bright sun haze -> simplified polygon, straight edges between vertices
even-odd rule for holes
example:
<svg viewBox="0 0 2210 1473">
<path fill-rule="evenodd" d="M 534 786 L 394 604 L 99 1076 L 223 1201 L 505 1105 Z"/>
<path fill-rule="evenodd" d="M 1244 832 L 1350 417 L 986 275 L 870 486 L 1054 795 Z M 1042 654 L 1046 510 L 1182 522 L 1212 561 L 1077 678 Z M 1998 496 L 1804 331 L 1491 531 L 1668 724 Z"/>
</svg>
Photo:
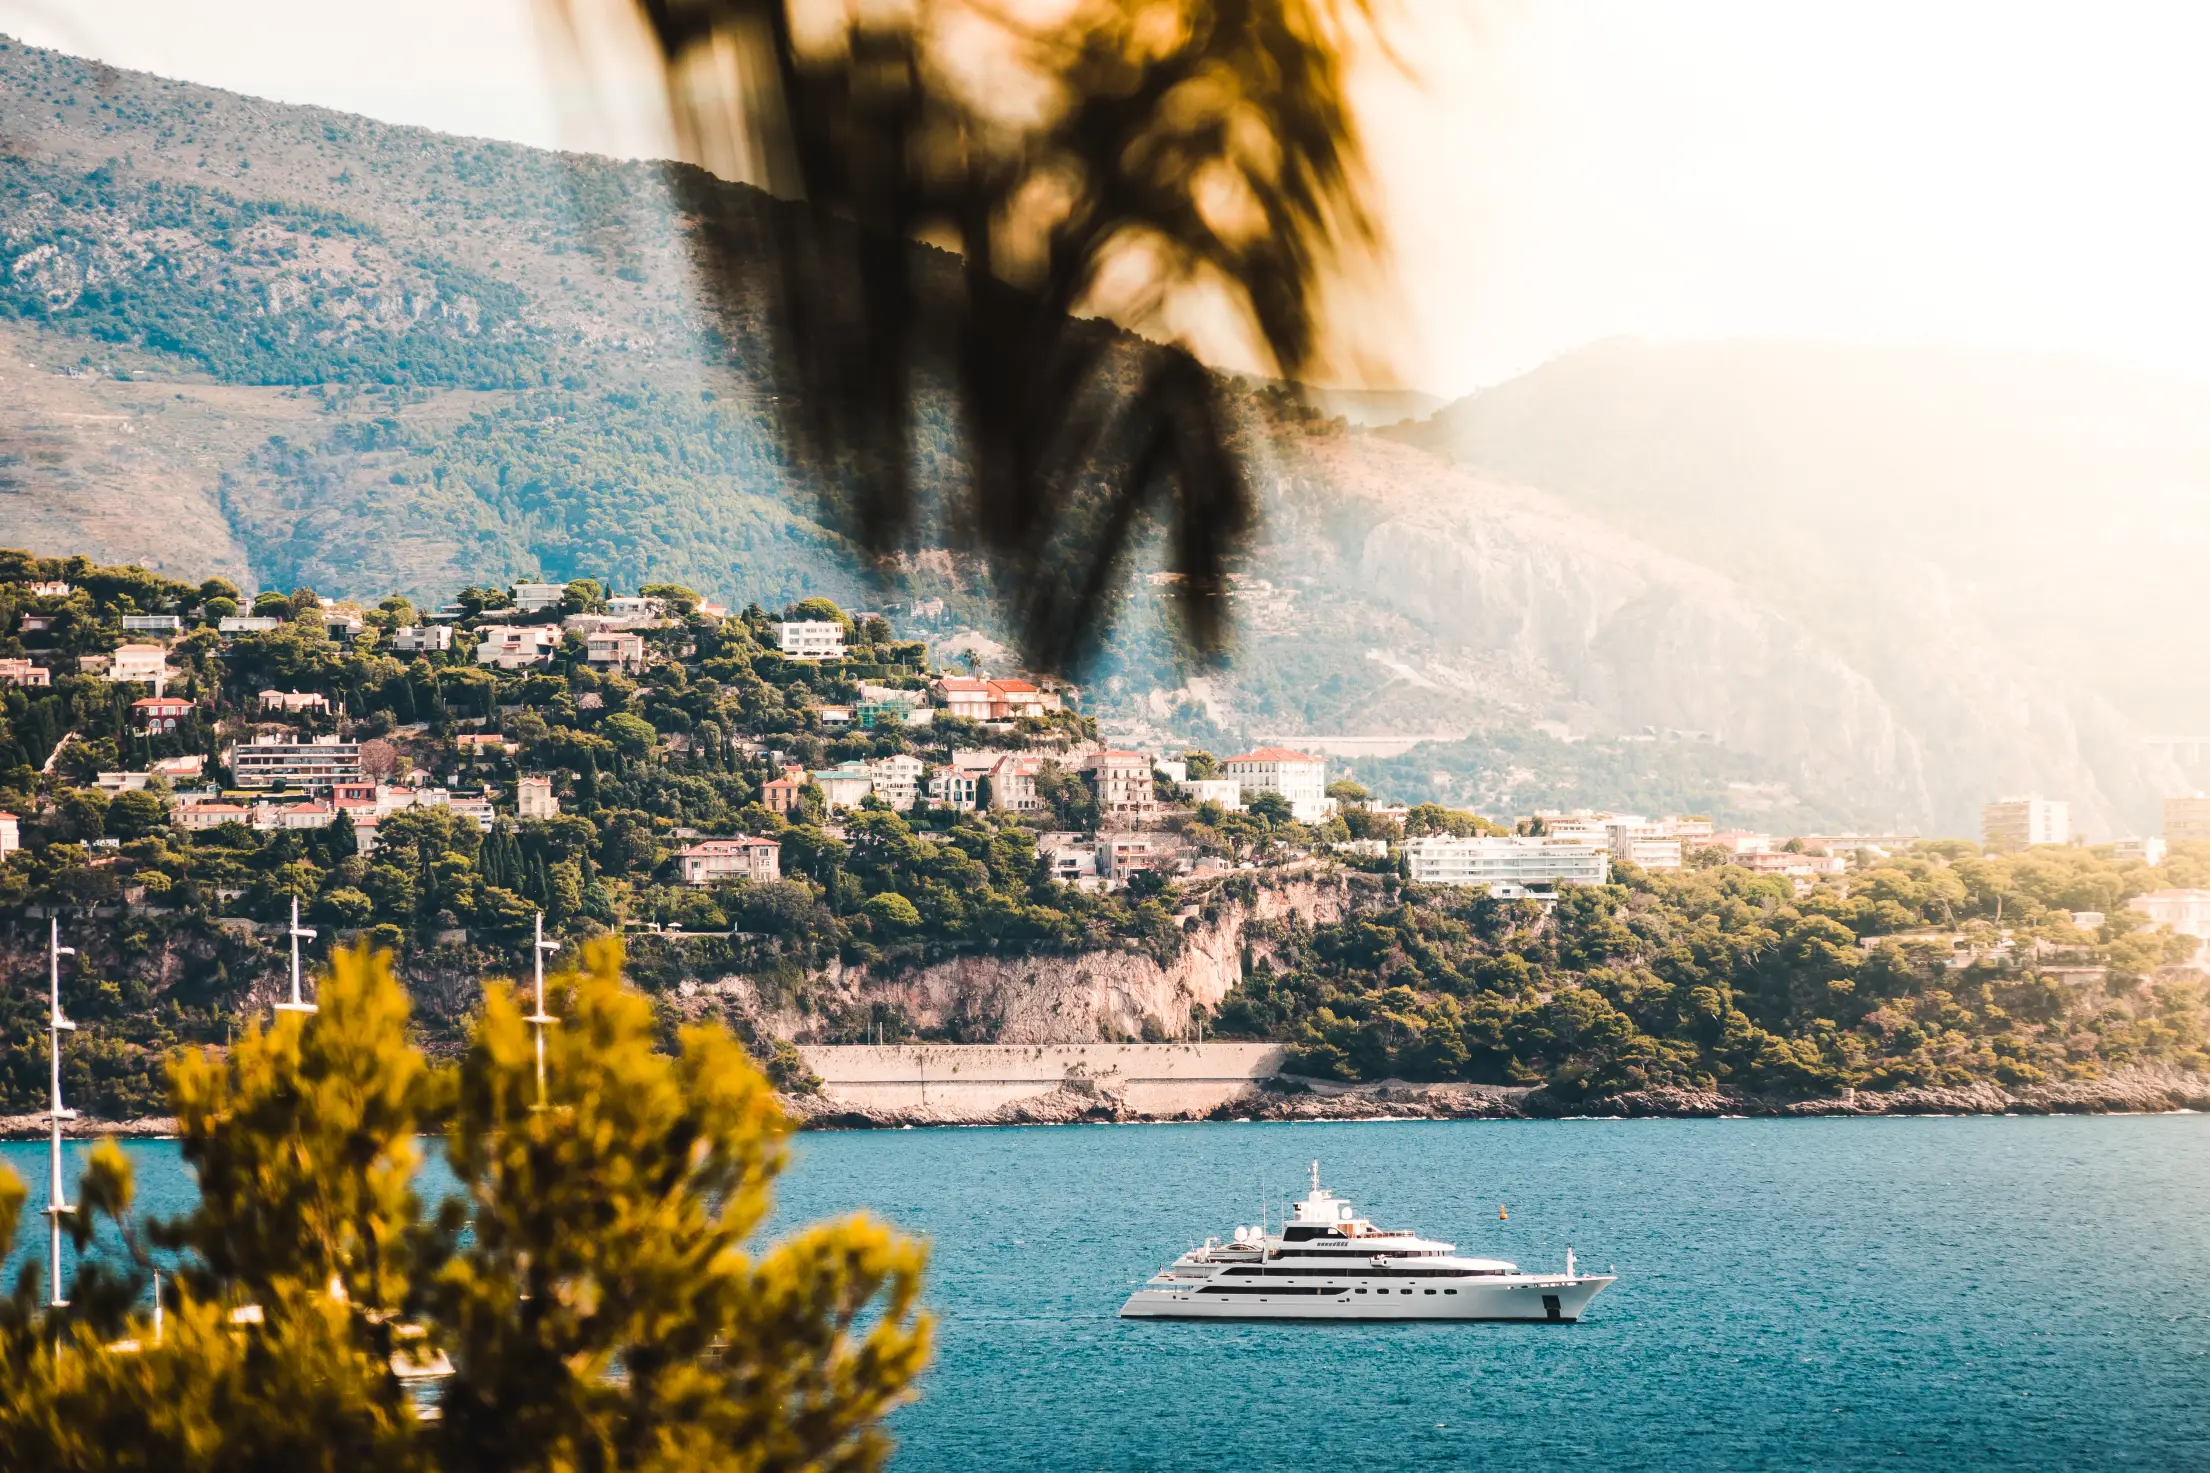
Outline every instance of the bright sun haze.
<svg viewBox="0 0 2210 1473">
<path fill-rule="evenodd" d="M 2186 6 L 1849 3 L 1776 6 L 1733 0 L 1653 6 L 1618 0 L 1533 5 L 1404 0 L 1388 32 L 1412 75 L 1370 56 L 1356 86 L 1395 254 L 1388 299 L 1348 298 L 1339 314 L 1340 362 L 1375 362 L 1375 377 L 1449 396 L 1502 379 L 1593 339 L 1626 333 L 1666 339 L 1777 335 L 2080 352 L 2199 375 L 2210 373 L 2210 208 L 2192 185 L 2198 141 L 2210 134 L 2210 92 L 2197 84 L 2210 13 Z M 593 86 L 562 64 L 525 0 L 303 7 L 274 1 L 0 0 L 0 31 L 128 67 L 465 134 L 627 155 L 660 154 L 669 146 L 642 69 L 625 65 L 615 25 L 592 31 Z"/>
</svg>

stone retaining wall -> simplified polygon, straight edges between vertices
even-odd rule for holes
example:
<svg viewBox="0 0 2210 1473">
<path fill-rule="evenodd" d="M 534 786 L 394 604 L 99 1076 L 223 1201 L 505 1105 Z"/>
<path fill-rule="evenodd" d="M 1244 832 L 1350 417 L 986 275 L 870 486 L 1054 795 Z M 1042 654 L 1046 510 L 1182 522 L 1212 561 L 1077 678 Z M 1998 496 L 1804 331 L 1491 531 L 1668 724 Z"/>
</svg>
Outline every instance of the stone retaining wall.
<svg viewBox="0 0 2210 1473">
<path fill-rule="evenodd" d="M 1114 1097 L 1139 1115 L 1158 1117 L 1204 1114 L 1255 1091 L 1258 1081 L 1278 1074 L 1285 1054 L 1281 1045 L 1262 1043 L 1086 1044 L 972 1045 L 799 1046 L 808 1067 L 821 1078 L 827 1101 L 867 1114 L 923 1113 L 979 1120 L 1017 1101 L 1068 1090 Z"/>
</svg>

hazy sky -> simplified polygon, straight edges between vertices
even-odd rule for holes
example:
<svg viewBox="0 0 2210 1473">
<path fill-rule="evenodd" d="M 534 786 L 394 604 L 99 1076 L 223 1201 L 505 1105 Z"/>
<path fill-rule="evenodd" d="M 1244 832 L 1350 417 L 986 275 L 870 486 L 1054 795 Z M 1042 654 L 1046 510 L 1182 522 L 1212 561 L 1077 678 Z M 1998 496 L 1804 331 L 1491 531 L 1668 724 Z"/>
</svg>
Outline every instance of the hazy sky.
<svg viewBox="0 0 2210 1473">
<path fill-rule="evenodd" d="M 2210 6 L 1773 0 L 1400 0 L 1399 46 L 1419 72 L 1410 84 L 1377 62 L 1359 92 L 1395 244 L 1397 309 L 1367 312 L 1372 340 L 1408 384 L 1455 395 L 1598 337 L 1782 334 L 2078 350 L 2210 376 L 2210 193 L 2204 187 L 2210 92 L 2199 80 L 2210 37 Z M 0 31 L 129 67 L 465 133 L 634 155 L 666 147 L 648 97 L 556 86 L 528 0 L 0 0 Z"/>
</svg>

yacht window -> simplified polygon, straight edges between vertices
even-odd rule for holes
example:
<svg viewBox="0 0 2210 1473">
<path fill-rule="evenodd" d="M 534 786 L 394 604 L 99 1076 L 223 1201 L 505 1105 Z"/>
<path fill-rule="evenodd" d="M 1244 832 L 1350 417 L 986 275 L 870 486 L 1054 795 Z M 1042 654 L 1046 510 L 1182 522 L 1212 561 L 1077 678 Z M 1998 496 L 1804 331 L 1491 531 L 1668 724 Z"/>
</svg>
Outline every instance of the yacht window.
<svg viewBox="0 0 2210 1473">
<path fill-rule="evenodd" d="M 1455 1289 L 1447 1289 L 1443 1292 L 1448 1295 L 1456 1295 L 1458 1291 Z"/>
<path fill-rule="evenodd" d="M 1431 1296 L 1435 1294 L 1435 1289 L 1425 1289 L 1424 1293 Z"/>
<path fill-rule="evenodd" d="M 1365 1288 L 1361 1287 L 1356 1289 L 1355 1293 L 1362 1295 L 1367 1294 L 1369 1291 Z"/>
</svg>

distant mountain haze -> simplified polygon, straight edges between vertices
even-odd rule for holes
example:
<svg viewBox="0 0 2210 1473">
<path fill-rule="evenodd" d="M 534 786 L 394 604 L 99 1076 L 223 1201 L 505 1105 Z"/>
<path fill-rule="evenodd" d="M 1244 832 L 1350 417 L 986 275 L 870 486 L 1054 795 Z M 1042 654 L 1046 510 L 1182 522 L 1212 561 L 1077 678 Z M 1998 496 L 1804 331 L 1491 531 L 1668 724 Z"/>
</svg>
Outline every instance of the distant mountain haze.
<svg viewBox="0 0 2210 1473">
<path fill-rule="evenodd" d="M 1986 797 L 2020 788 L 2069 797 L 2090 833 L 2152 826 L 2160 794 L 2189 780 L 2141 742 L 2210 718 L 2179 568 L 2201 565 L 2204 421 L 2186 387 L 2083 365 L 1780 344 L 1666 348 L 1608 343 L 1386 433 L 1347 427 L 1428 411 L 1424 396 L 1234 387 L 1240 441 L 1266 514 L 1235 596 L 1241 644 L 1229 669 L 1191 670 L 1161 631 L 1157 586 L 1140 569 L 1086 686 L 1089 708 L 1143 740 L 1454 738 L 1345 763 L 1400 798 L 1440 797 L 1504 814 L 1541 803 L 1708 812 L 1725 823 L 1971 832 Z M 446 599 L 458 586 L 527 574 L 683 581 L 728 599 L 774 604 L 811 593 L 893 611 L 940 596 L 948 611 L 922 634 L 1002 637 L 986 565 L 925 538 L 887 574 L 855 559 L 782 454 L 754 303 L 715 311 L 693 281 L 664 169 L 467 140 L 105 68 L 13 43 L 0 50 L 0 542 L 328 594 Z M 913 453 L 924 484 L 957 485 L 965 471 L 947 404 L 924 404 Z M 791 207 L 734 184 L 715 198 L 738 221 Z"/>
<path fill-rule="evenodd" d="M 2210 386 L 2077 358 L 1773 341 L 1658 346 L 1627 341 L 1600 343 L 1389 434 L 1486 472 L 1541 486 L 1577 508 L 1734 579 L 1789 614 L 1876 683 L 1923 740 L 1936 789 L 2037 787 L 2080 804 L 2088 821 L 2154 825 L 2156 796 L 2198 776 L 2178 773 L 2143 737 L 2210 732 L 2210 631 L 2197 588 L 2210 553 Z"/>
</svg>

